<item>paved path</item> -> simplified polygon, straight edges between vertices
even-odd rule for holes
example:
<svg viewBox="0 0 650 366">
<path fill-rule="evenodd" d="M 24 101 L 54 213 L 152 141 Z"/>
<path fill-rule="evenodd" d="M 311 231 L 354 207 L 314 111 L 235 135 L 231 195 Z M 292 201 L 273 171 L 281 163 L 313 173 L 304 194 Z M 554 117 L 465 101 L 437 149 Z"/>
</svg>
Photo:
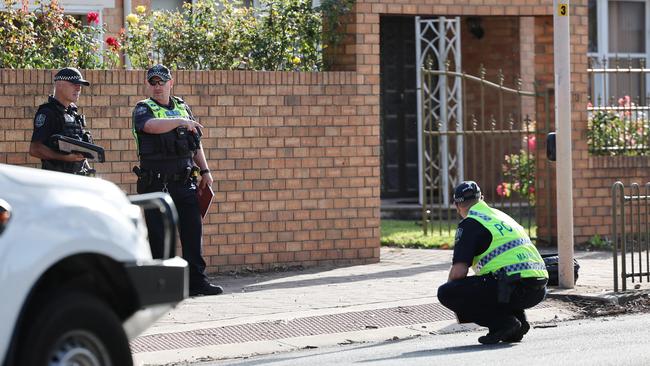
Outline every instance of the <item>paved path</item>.
<svg viewBox="0 0 650 366">
<path fill-rule="evenodd" d="M 205 360 L 244 357 L 257 354 L 287 351 L 294 349 L 354 342 L 375 341 L 425 334 L 450 332 L 474 327 L 457 325 L 453 314 L 439 304 L 435 296 L 438 286 L 446 281 L 452 251 L 382 248 L 380 262 L 376 264 L 334 268 L 316 268 L 304 270 L 237 277 L 227 276 L 214 278 L 215 282 L 224 286 L 227 294 L 211 297 L 199 297 L 186 300 L 132 342 L 135 363 L 139 365 L 185 364 Z M 576 256 L 581 266 L 577 287 L 571 290 L 552 290 L 553 295 L 580 294 L 604 295 L 613 289 L 611 253 L 603 252 L 577 252 Z M 573 316 L 552 300 L 541 304 L 530 312 L 532 322 L 545 322 Z"/>
</svg>

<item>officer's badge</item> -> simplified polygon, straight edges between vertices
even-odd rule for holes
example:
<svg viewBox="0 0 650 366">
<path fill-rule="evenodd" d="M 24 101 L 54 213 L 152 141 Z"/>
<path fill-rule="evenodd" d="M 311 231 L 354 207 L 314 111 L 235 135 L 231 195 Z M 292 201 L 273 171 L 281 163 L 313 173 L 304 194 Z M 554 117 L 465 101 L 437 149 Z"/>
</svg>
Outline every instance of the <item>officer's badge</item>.
<svg viewBox="0 0 650 366">
<path fill-rule="evenodd" d="M 75 118 L 71 115 L 66 113 L 67 114 L 64 114 L 65 123 L 68 124 L 73 123 L 75 122 Z"/>
<path fill-rule="evenodd" d="M 463 232 L 463 228 L 457 228 L 457 229 L 455 236 L 454 243 L 456 246 L 460 240 Z"/>
<path fill-rule="evenodd" d="M 35 118 L 35 123 L 34 121 L 35 128 L 39 128 L 43 126 L 46 120 L 46 115 L 42 113 L 39 113 Z"/>
</svg>

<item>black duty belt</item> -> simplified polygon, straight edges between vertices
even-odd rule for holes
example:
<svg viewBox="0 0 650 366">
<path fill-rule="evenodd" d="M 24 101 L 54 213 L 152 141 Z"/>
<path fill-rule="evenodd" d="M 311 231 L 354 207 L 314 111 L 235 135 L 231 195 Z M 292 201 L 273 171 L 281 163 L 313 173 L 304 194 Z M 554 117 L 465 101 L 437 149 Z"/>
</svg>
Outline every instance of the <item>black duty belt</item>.
<svg viewBox="0 0 650 366">
<path fill-rule="evenodd" d="M 196 175 L 199 171 L 198 167 L 186 167 L 183 172 L 175 173 L 166 173 L 150 170 L 143 169 L 138 166 L 134 166 L 132 170 L 138 177 L 140 179 L 150 184 L 154 182 L 166 183 L 177 182 L 186 182 L 192 179 L 195 179 Z"/>
</svg>

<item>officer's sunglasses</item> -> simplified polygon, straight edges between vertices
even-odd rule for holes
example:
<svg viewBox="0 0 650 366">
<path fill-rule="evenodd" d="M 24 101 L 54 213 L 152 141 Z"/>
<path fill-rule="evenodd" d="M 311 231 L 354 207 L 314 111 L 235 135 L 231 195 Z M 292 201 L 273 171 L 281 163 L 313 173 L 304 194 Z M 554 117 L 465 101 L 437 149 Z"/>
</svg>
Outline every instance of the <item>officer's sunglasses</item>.
<svg viewBox="0 0 650 366">
<path fill-rule="evenodd" d="M 163 86 L 168 82 L 164 80 L 150 80 L 148 81 L 149 85 L 154 86 L 158 85 L 159 86 Z"/>
</svg>

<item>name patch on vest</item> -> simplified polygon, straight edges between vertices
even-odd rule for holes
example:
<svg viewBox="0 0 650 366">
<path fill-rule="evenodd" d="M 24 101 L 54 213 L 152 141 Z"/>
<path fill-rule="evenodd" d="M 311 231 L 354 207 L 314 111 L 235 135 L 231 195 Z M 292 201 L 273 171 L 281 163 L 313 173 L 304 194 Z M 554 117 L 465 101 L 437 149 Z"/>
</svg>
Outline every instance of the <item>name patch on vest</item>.
<svg viewBox="0 0 650 366">
<path fill-rule="evenodd" d="M 180 112 L 176 110 L 166 110 L 165 113 L 166 116 L 171 117 L 180 116 Z"/>
</svg>

